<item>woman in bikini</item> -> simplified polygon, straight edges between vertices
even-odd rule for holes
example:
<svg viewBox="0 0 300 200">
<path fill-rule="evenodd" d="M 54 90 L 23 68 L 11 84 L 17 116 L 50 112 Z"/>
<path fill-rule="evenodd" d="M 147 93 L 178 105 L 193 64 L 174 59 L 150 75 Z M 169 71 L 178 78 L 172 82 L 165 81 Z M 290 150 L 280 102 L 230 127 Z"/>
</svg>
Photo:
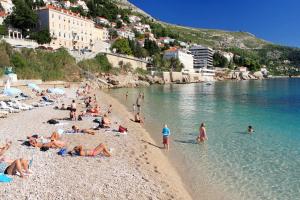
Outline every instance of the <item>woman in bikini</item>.
<svg viewBox="0 0 300 200">
<path fill-rule="evenodd" d="M 83 133 L 93 135 L 95 135 L 96 132 L 94 130 L 90 129 L 80 129 L 78 126 L 74 125 L 72 127 L 72 131 L 75 133 Z"/>
<path fill-rule="evenodd" d="M 21 178 L 24 178 L 24 173 L 30 174 L 28 173 L 30 173 L 28 168 L 29 164 L 28 160 L 23 159 L 11 160 L 7 159 L 4 157 L 2 157 L 6 151 L 10 148 L 11 144 L 11 142 L 7 142 L 6 145 L 0 148 L 0 173 L 11 175 L 16 175 L 18 171 L 18 174 L 19 172 Z"/>
<path fill-rule="evenodd" d="M 101 143 L 102 144 L 100 144 L 96 147 L 94 149 L 88 150 L 83 150 L 83 149 L 82 145 L 74 147 L 73 151 L 78 155 L 81 156 L 96 156 L 102 153 L 104 156 L 109 157 L 111 156 L 110 152 L 108 150 L 105 145 Z"/>
<path fill-rule="evenodd" d="M 197 141 L 200 142 L 205 142 L 203 141 L 208 140 L 207 133 L 206 135 L 205 123 L 201 123 L 199 130 L 199 136 L 197 137 Z"/>
</svg>

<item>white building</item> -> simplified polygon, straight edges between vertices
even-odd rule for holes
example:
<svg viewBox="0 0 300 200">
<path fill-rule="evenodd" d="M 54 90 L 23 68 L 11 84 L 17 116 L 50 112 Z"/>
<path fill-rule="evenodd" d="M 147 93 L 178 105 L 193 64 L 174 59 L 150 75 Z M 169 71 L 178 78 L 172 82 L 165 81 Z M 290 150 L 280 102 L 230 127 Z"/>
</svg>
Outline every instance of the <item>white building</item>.
<svg viewBox="0 0 300 200">
<path fill-rule="evenodd" d="M 5 12 L 5 13 L 10 14 L 13 12 L 14 3 L 13 5 L 12 0 L 0 0 L 1 5 L 3 8 Z"/>
<path fill-rule="evenodd" d="M 130 38 L 128 39 L 133 40 L 135 37 L 135 35 L 131 30 L 127 29 L 119 29 L 118 31 L 117 29 L 118 36 L 124 38 Z"/>
<path fill-rule="evenodd" d="M 194 69 L 193 62 L 193 54 L 192 56 L 189 52 L 185 52 L 179 49 L 175 48 L 171 48 L 171 49 L 165 51 L 164 53 L 164 57 L 165 59 L 169 59 L 174 58 L 179 59 L 179 61 L 184 65 L 184 69 L 183 67 L 182 71 L 187 73 L 189 72 L 193 72 L 193 67 Z"/>
<path fill-rule="evenodd" d="M 96 41 L 100 41 L 107 36 L 103 36 L 107 30 L 95 28 L 95 23 L 91 20 L 76 13 L 60 8 L 50 5 L 47 6 L 37 11 L 39 19 L 37 27 L 38 30 L 48 29 L 51 35 L 52 40 L 49 46 L 55 49 L 62 47 L 71 50 L 89 50 L 93 51 Z"/>
<path fill-rule="evenodd" d="M 80 0 L 78 0 L 76 6 L 81 6 L 82 7 L 84 11 L 88 12 L 89 10 L 85 2 Z"/>
<path fill-rule="evenodd" d="M 141 18 L 137 16 L 132 15 L 128 17 L 130 18 L 129 19 L 130 23 L 137 23 L 141 21 Z"/>
<path fill-rule="evenodd" d="M 194 67 L 195 69 L 206 68 L 213 68 L 213 58 L 214 50 L 208 47 L 204 47 L 199 45 L 195 46 L 193 46 L 189 49 L 191 53 L 194 57 Z"/>
<path fill-rule="evenodd" d="M 101 25 L 102 24 L 106 25 L 110 25 L 110 23 L 106 18 L 100 17 L 96 17 L 95 20 L 96 23 Z"/>
</svg>

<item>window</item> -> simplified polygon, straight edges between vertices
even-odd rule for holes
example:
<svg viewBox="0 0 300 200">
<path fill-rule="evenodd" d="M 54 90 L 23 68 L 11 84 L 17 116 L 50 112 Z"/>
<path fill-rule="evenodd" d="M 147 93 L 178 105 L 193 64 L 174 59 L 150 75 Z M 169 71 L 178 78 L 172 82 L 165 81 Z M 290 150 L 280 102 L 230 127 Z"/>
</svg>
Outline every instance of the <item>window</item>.
<svg viewBox="0 0 300 200">
<path fill-rule="evenodd" d="M 59 32 L 59 38 L 61 36 L 61 32 Z"/>
</svg>

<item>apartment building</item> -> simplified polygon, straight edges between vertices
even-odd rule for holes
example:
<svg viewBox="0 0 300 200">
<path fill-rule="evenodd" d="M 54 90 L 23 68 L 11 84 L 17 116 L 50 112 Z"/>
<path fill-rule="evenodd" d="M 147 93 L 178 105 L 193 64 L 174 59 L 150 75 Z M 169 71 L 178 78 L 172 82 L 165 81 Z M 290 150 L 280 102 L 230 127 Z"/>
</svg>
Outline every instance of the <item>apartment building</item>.
<svg viewBox="0 0 300 200">
<path fill-rule="evenodd" d="M 193 46 L 189 49 L 191 53 L 194 57 L 194 67 L 195 69 L 206 68 L 213 68 L 213 58 L 214 50 L 208 47 L 204 47 L 199 45 L 195 46 Z"/>
<path fill-rule="evenodd" d="M 109 34 L 104 32 L 108 30 L 97 28 L 96 29 L 95 24 L 92 20 L 82 16 L 79 14 L 71 12 L 71 11 L 56 7 L 51 5 L 47 5 L 46 7 L 42 8 L 37 11 L 39 19 L 37 29 L 40 30 L 48 29 L 51 35 L 52 39 L 50 46 L 55 49 L 62 47 L 66 48 L 70 50 L 89 50 L 93 51 L 93 47 L 97 41 L 103 41 L 104 35 Z"/>
<path fill-rule="evenodd" d="M 194 69 L 193 62 L 193 55 L 190 54 L 190 52 L 181 50 L 176 48 L 170 48 L 170 49 L 165 51 L 164 53 L 164 57 L 165 59 L 169 59 L 174 58 L 179 59 L 179 61 L 184 65 L 184 69 L 183 67 L 182 71 L 187 72 L 193 72 L 193 67 Z"/>
</svg>

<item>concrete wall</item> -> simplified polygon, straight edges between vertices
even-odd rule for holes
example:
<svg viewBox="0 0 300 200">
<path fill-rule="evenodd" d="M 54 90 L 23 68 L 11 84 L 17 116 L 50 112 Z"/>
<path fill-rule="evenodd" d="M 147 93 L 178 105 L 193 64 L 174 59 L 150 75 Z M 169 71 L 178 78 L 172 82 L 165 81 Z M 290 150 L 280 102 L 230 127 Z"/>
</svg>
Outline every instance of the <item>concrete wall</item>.
<svg viewBox="0 0 300 200">
<path fill-rule="evenodd" d="M 188 75 L 190 82 L 199 82 L 204 81 L 204 80 L 203 76 L 199 73 L 189 73 Z"/>
<path fill-rule="evenodd" d="M 22 47 L 31 48 L 35 48 L 39 46 L 38 43 L 32 40 L 24 39 L 16 39 L 10 38 L 7 36 L 3 36 L 0 40 L 2 39 L 3 40 L 8 43 L 14 47 Z"/>
<path fill-rule="evenodd" d="M 182 72 L 171 72 L 171 81 L 174 82 L 179 82 L 177 81 L 182 82 L 183 81 L 183 77 Z"/>
<path fill-rule="evenodd" d="M 171 77 L 170 72 L 163 72 L 162 77 L 163 75 L 163 81 L 164 79 L 165 83 L 170 83 L 171 81 Z"/>
<path fill-rule="evenodd" d="M 132 68 L 134 69 L 139 68 L 143 68 L 141 69 L 147 70 L 147 62 L 142 60 L 140 60 L 130 56 L 119 55 L 111 54 L 106 54 L 107 57 L 109 61 L 112 65 L 114 67 L 119 68 L 119 63 L 122 61 L 124 65 L 128 63 L 130 63 Z"/>
</svg>

